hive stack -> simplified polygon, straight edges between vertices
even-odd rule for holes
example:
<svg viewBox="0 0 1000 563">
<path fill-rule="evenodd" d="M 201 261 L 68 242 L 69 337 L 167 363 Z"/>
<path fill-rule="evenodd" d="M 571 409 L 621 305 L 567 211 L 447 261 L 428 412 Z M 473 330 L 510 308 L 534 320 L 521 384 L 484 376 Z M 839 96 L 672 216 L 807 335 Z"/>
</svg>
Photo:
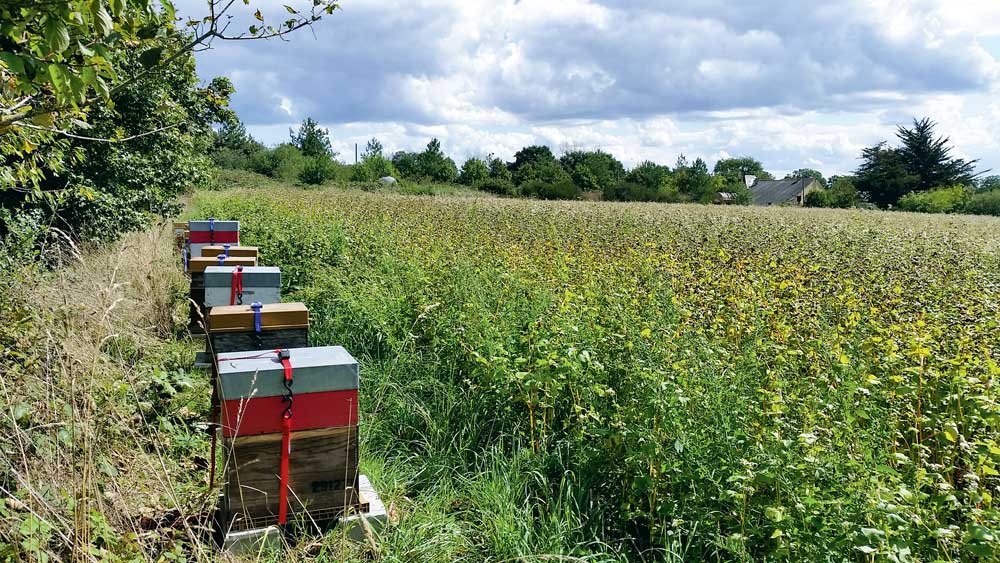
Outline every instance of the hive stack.
<svg viewBox="0 0 1000 563">
<path fill-rule="evenodd" d="M 201 249 L 206 246 L 211 246 L 228 244 L 239 245 L 239 221 L 219 221 L 211 218 L 207 220 L 194 220 L 188 222 L 189 238 L 189 249 L 188 258 L 202 257 Z"/>
<path fill-rule="evenodd" d="M 217 354 L 217 384 L 222 404 L 222 427 L 225 450 L 231 458 L 223 497 L 226 510 L 232 516 L 231 529 L 250 529 L 283 522 L 306 512 L 315 521 L 328 520 L 359 507 L 358 482 L 358 364 L 343 347 L 312 347 Z M 280 485 L 285 480 L 287 491 Z"/>
<path fill-rule="evenodd" d="M 217 258 L 199 257 L 188 259 L 188 270 L 190 277 L 190 290 L 191 308 L 190 326 L 192 330 L 198 330 L 201 322 L 205 319 L 207 314 L 205 300 L 206 291 L 205 276 L 207 268 L 224 266 L 235 267 L 239 266 L 248 267 L 256 266 L 256 258 L 244 257 L 232 257 L 226 258 L 221 256 Z M 230 278 L 227 284 L 232 283 Z"/>
<path fill-rule="evenodd" d="M 257 248 L 239 246 L 239 222 L 238 221 L 189 221 L 190 237 L 185 246 L 185 262 L 191 277 L 192 326 L 204 319 L 207 351 L 211 361 L 213 384 L 213 433 L 212 478 L 214 474 L 216 428 L 221 429 L 226 463 L 220 522 L 224 530 L 248 530 L 279 524 L 307 513 L 310 521 L 323 522 L 348 513 L 367 510 L 367 503 L 358 491 L 358 363 L 341 347 L 308 347 L 309 311 L 303 303 L 280 303 L 280 268 L 257 266 Z"/>
</svg>

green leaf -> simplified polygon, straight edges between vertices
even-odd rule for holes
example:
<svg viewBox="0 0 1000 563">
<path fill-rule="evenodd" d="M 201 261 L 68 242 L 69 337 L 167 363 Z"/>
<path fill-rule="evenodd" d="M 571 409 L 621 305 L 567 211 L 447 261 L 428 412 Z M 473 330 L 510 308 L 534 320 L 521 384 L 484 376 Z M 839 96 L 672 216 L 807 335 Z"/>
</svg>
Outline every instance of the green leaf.
<svg viewBox="0 0 1000 563">
<path fill-rule="evenodd" d="M 125 8 L 125 4 L 124 0 L 111 0 L 110 4 L 112 13 L 116 17 L 120 17 Z"/>
<path fill-rule="evenodd" d="M 23 75 L 25 72 L 24 60 L 20 57 L 12 53 L 0 52 L 0 59 L 14 74 Z"/>
<path fill-rule="evenodd" d="M 954 443 L 958 441 L 959 435 L 958 429 L 954 423 L 947 423 L 943 428 L 943 432 L 946 439 L 951 442 Z"/>
<path fill-rule="evenodd" d="M 176 18 L 176 12 L 175 8 L 173 4 L 170 0 L 161 0 L 161 4 L 163 8 L 165 16 L 168 21 L 173 22 Z"/>
<path fill-rule="evenodd" d="M 94 19 L 94 27 L 99 36 L 105 37 L 113 31 L 113 23 L 111 17 L 100 0 L 92 0 L 91 9 Z"/>
<path fill-rule="evenodd" d="M 152 68 L 159 64 L 162 58 L 164 48 L 160 47 L 155 47 L 147 50 L 140 55 L 139 60 L 143 67 L 148 68 Z"/>
<path fill-rule="evenodd" d="M 47 44 L 50 50 L 54 53 L 61 53 L 68 48 L 70 40 L 69 32 L 64 22 L 54 17 L 49 17 L 45 23 L 43 32 Z"/>
<path fill-rule="evenodd" d="M 298 14 L 298 11 L 288 5 L 284 5 L 284 6 L 286 10 L 289 14 Z"/>
<path fill-rule="evenodd" d="M 259 9 L 255 11 L 254 17 L 258 20 L 262 22 L 264 21 L 264 18 L 262 14 Z"/>
</svg>

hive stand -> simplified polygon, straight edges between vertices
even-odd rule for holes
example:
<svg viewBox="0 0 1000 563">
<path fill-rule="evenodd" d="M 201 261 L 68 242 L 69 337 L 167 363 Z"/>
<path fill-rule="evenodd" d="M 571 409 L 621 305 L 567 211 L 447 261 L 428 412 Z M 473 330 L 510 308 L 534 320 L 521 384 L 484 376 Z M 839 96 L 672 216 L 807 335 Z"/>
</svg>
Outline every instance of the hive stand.
<svg viewBox="0 0 1000 563">
<path fill-rule="evenodd" d="M 387 510 L 381 498 L 365 475 L 359 475 L 359 491 L 364 503 L 362 512 L 355 513 L 330 522 L 322 523 L 317 522 L 320 531 L 330 530 L 335 526 L 345 531 L 347 537 L 356 542 L 362 542 L 369 538 L 369 533 L 381 531 L 386 525 L 388 518 Z M 246 555 L 254 553 L 264 548 L 278 545 L 285 540 L 285 536 L 279 526 L 267 526 L 259 528 L 237 531 L 231 531 L 219 535 L 221 549 L 232 555 Z"/>
</svg>

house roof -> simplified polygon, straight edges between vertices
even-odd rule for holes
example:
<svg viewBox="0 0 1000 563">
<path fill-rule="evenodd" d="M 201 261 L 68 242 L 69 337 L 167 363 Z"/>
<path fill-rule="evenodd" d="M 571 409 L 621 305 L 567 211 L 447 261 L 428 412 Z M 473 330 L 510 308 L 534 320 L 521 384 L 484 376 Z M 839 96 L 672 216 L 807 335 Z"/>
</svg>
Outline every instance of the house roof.
<svg viewBox="0 0 1000 563">
<path fill-rule="evenodd" d="M 750 189 L 753 195 L 753 203 L 756 205 L 776 205 L 792 201 L 798 195 L 811 183 L 815 181 L 813 178 L 792 178 L 794 179 L 772 180 L 757 180 Z"/>
</svg>

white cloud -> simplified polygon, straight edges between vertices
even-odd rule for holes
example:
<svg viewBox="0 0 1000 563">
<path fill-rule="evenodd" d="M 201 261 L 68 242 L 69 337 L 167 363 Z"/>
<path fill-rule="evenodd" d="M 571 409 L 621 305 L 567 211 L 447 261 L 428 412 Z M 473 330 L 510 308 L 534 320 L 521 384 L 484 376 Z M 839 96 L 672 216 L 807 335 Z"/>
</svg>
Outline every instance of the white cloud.
<svg viewBox="0 0 1000 563">
<path fill-rule="evenodd" d="M 730 155 L 752 154 L 778 173 L 811 164 L 829 174 L 854 169 L 861 147 L 892 137 L 896 124 L 924 114 L 940 122 L 940 132 L 951 136 L 962 156 L 981 157 L 987 166 L 1000 167 L 1000 106 L 991 100 L 1000 89 L 1000 66 L 984 45 L 1000 34 L 1000 3 L 992 1 L 902 0 L 840 0 L 818 4 L 796 0 L 678 0 L 668 3 L 645 0 L 424 0 L 347 1 L 338 12 L 286 42 L 226 43 L 198 56 L 202 76 L 229 74 L 238 88 L 233 104 L 253 133 L 269 143 L 286 139 L 289 122 L 311 115 L 330 128 L 339 150 L 353 158 L 353 144 L 375 136 L 394 149 L 419 149 L 434 135 L 456 159 L 493 152 L 507 158 L 525 144 L 604 148 L 630 164 L 649 158 L 670 164 L 681 153 L 713 160 Z M 184 15 L 200 15 L 202 0 L 179 1 Z M 265 15 L 280 14 L 288 0 L 265 0 Z"/>
</svg>

